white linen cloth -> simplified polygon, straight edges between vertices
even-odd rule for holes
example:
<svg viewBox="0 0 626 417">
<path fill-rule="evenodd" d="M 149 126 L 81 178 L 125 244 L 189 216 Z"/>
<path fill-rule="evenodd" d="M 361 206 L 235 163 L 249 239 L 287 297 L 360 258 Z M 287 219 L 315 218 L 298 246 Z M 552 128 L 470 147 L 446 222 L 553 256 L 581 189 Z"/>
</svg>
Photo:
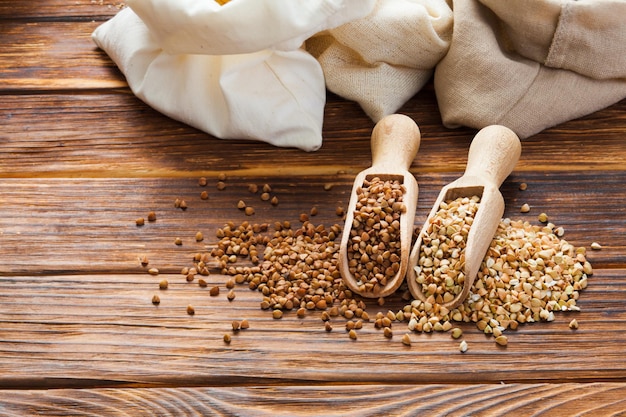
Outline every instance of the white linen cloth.
<svg viewBox="0 0 626 417">
<path fill-rule="evenodd" d="M 307 151 L 317 150 L 323 141 L 321 134 L 326 93 L 323 73 L 317 61 L 300 47 L 306 39 L 316 33 L 368 14 L 375 0 L 235 0 L 222 6 L 211 0 L 127 0 L 127 7 L 96 29 L 92 36 L 96 44 L 106 52 L 121 70 L 134 94 L 158 111 L 219 138 L 253 139 L 284 147 L 297 147 Z"/>
<path fill-rule="evenodd" d="M 358 103 L 374 122 L 397 111 L 433 77 L 442 122 L 448 127 L 467 126 L 479 129 L 492 124 L 502 124 L 514 130 L 522 139 L 555 125 L 601 109 L 626 98 L 626 0 L 358 0 L 232 0 L 222 6 L 212 0 L 127 0 L 128 7 L 93 31 L 93 40 L 111 57 L 125 75 L 133 92 L 148 104 L 167 115 L 220 138 L 250 139 L 311 151 L 320 147 L 326 89 Z"/>
</svg>

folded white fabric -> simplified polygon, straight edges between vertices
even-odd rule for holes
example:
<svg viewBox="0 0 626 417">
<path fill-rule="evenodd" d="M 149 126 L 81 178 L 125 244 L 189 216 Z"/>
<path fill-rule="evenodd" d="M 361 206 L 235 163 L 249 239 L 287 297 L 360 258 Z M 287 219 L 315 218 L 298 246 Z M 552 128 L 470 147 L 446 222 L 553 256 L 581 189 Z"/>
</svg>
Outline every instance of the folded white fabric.
<svg viewBox="0 0 626 417">
<path fill-rule="evenodd" d="M 256 52 L 263 49 L 274 49 L 291 50 L 298 49 L 306 39 L 318 32 L 341 25 L 356 18 L 368 15 L 374 4 L 374 0 L 232 0 L 223 5 L 211 0 L 127 0 L 126 4 L 137 14 L 148 27 L 159 45 L 168 53 L 202 54 L 221 55 Z"/>
<path fill-rule="evenodd" d="M 107 53 L 124 74 L 133 93 L 158 111 L 222 139 L 231 138 L 261 140 L 277 146 L 296 147 L 309 151 L 317 150 L 323 141 L 321 135 L 325 101 L 325 83 L 319 63 L 299 46 L 311 35 L 366 15 L 372 8 L 375 0 L 235 0 L 222 6 L 212 0 L 128 0 L 126 8 L 96 29 L 92 36 L 97 45 Z"/>
<path fill-rule="evenodd" d="M 319 34 L 306 42 L 306 48 L 321 62 L 328 89 L 345 98 L 358 102 L 367 114 L 375 121 L 395 112 L 420 90 L 431 78 L 434 68 L 447 52 L 452 34 L 453 22 L 453 12 L 445 0 L 378 0 L 372 12 L 365 17 Z"/>
</svg>

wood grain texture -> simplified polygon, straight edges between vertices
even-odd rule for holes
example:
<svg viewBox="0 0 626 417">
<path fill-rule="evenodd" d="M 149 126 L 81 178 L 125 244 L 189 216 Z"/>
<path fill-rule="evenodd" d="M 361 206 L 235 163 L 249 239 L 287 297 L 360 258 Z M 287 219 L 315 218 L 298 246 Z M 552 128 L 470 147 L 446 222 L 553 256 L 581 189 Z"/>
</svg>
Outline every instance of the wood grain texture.
<svg viewBox="0 0 626 417">
<path fill-rule="evenodd" d="M 317 174 L 328 175 L 343 170 L 354 175 L 372 164 L 369 143 L 373 122 L 365 117 L 357 105 L 329 95 L 325 122 L 323 147 L 317 152 L 307 153 L 294 149 L 278 149 L 264 143 L 240 140 L 219 140 L 168 118 L 149 108 L 127 90 L 86 94 L 30 95 L 5 95 L 0 103 L 0 116 L 3 126 L 0 136 L 2 142 L 0 166 L 4 176 L 104 176 L 108 177 L 196 175 L 222 171 L 238 175 L 266 175 L 275 176 Z M 556 172 L 617 170 L 622 172 L 626 167 L 626 151 L 623 145 L 623 130 L 626 125 L 626 104 L 620 102 L 607 110 L 544 132 L 523 142 L 522 156 L 515 172 L 535 171 Z M 469 144 L 475 132 L 469 129 L 448 130 L 441 126 L 433 92 L 426 89 L 400 110 L 417 121 L 422 133 L 422 143 L 411 168 L 413 173 L 462 172 L 465 166 Z M 602 126 L 611 118 L 613 125 L 610 129 Z M 345 150 L 349 143 L 350 154 L 346 157 Z"/>
<path fill-rule="evenodd" d="M 0 3 L 0 20 L 15 21 L 19 22 L 64 21 L 72 22 L 90 20 L 98 21 L 107 19 L 111 17 L 124 5 L 124 1 L 106 0 L 48 0 L 34 4 L 31 2 L 21 1 L 4 1 Z"/>
<path fill-rule="evenodd" d="M 0 205 L 3 215 L 0 219 L 1 255 L 6 260 L 0 263 L 0 272 L 10 275 L 23 274 L 90 272 L 107 273 L 115 272 L 126 273 L 134 271 L 138 254 L 145 251 L 159 261 L 160 267 L 169 272 L 181 270 L 181 257 L 190 258 L 195 251 L 213 247 L 217 240 L 214 233 L 228 221 L 239 223 L 247 220 L 261 223 L 287 220 L 298 225 L 299 215 L 317 206 L 319 214 L 311 220 L 316 224 L 343 226 L 342 219 L 335 214 L 336 207 L 347 207 L 353 177 L 347 174 L 331 176 L 255 177 L 228 177 L 225 190 L 216 190 L 217 177 L 210 177 L 207 188 L 198 187 L 196 178 L 29 178 L 0 178 Z M 626 194 L 623 185 L 626 178 L 623 172 L 607 171 L 603 173 L 590 172 L 552 174 L 538 173 L 515 173 L 505 181 L 501 189 L 506 202 L 505 217 L 537 223 L 538 213 L 547 212 L 551 221 L 566 230 L 564 238 L 574 245 L 588 247 L 594 240 L 604 246 L 600 251 L 589 251 L 589 259 L 596 268 L 623 267 L 626 263 L 626 210 L 621 206 Z M 454 174 L 436 174 L 417 174 L 420 190 L 414 227 L 421 227 L 441 188 L 455 178 Z M 247 190 L 249 183 L 271 185 L 280 203 L 275 207 Z M 135 218 L 146 217 L 149 211 L 156 211 L 158 222 L 140 227 L 135 226 Z M 236 205 L 240 199 L 257 210 L 253 217 L 246 216 Z M 177 198 L 184 199 L 189 207 L 185 212 L 173 206 Z M 207 238 L 200 244 L 196 243 L 194 236 L 200 230 Z M 532 206 L 529 213 L 520 213 L 519 209 L 524 202 Z M 209 194 L 209 200 L 202 200 L 199 195 L 205 189 Z M 178 236 L 185 243 L 179 248 L 173 242 Z M 521 181 L 529 184 L 526 191 L 519 191 Z M 334 186 L 328 191 L 323 188 L 327 183 Z"/>
<path fill-rule="evenodd" d="M 403 324 L 396 324 L 392 341 L 367 322 L 355 342 L 347 337 L 341 320 L 335 319 L 333 332 L 327 333 L 317 311 L 299 320 L 292 311 L 278 321 L 260 307 L 261 293 L 237 286 L 235 300 L 228 302 L 224 289 L 226 278 L 214 265 L 208 281 L 223 290 L 216 298 L 178 273 L 196 253 L 216 245 L 215 231 L 226 222 L 288 220 L 297 225 L 299 215 L 317 206 L 316 224 L 343 224 L 334 209 L 347 206 L 354 175 L 371 165 L 370 136 L 374 124 L 357 105 L 328 92 L 321 150 L 310 153 L 242 140 L 220 140 L 159 114 L 134 96 L 114 64 L 90 40 L 91 31 L 118 11 L 118 2 L 94 0 L 34 2 L 21 0 L 0 3 L 0 174 L 0 415 L 244 415 L 248 416 L 503 415 L 626 415 L 626 406 L 626 194 L 626 100 L 591 115 L 556 126 L 523 141 L 521 159 L 501 188 L 508 217 L 536 222 L 541 211 L 566 231 L 564 238 L 576 246 L 584 246 L 595 271 L 578 302 L 581 312 L 558 313 L 554 322 L 519 326 L 518 331 L 507 331 L 509 346 L 499 347 L 472 324 L 461 325 L 470 349 L 463 355 L 448 334 L 412 334 L 412 347 L 402 346 Z M 412 117 L 420 126 L 423 141 L 410 169 L 420 186 L 415 225 L 421 226 L 441 187 L 462 175 L 474 129 L 442 127 L 433 86 L 429 84 L 398 111 Z M 249 184 L 270 184 L 280 203 L 273 207 L 246 190 Z M 400 309 L 405 303 L 397 293 L 382 306 L 368 302 L 369 313 Z M 153 209 L 159 220 L 138 228 L 133 221 Z M 235 207 L 240 198 L 253 205 L 257 213 L 250 219 Z M 231 320 L 250 319 L 251 329 L 231 334 Z M 162 274 L 151 277 L 138 260 L 144 254 Z M 227 175 L 225 191 L 215 189 L 219 172 Z M 173 207 L 175 198 L 184 198 L 190 207 L 184 211 Z M 170 289 L 159 291 L 158 280 L 168 278 Z M 200 175 L 209 178 L 207 189 L 197 186 Z M 574 332 L 567 325 L 574 317 L 581 326 Z M 159 307 L 150 303 L 154 293 L 162 297 Z M 588 249 L 594 240 L 603 246 L 598 252 Z M 195 243 L 195 232 L 202 231 L 206 240 Z M 528 214 L 519 213 L 524 202 L 532 207 Z M 229 346 L 221 339 L 226 332 L 233 336 Z M 185 313 L 189 303 L 196 309 L 194 317 Z M 203 190 L 210 192 L 208 201 L 198 197 Z M 176 237 L 183 238 L 183 246 L 173 244 Z"/>
<path fill-rule="evenodd" d="M 10 40 L 3 47 L 0 56 L 0 91 L 24 93 L 29 90 L 68 90 L 78 91 L 91 89 L 124 87 L 126 83 L 120 79 L 120 73 L 102 51 L 98 49 L 91 39 L 91 32 L 98 26 L 97 22 L 86 22 L 79 24 L 71 22 L 7 22 L 0 20 L 0 39 Z M 51 36 L 54 32 L 63 33 L 63 37 Z"/>
<path fill-rule="evenodd" d="M 335 387 L 314 386 L 232 387 L 139 389 L 123 389 L 26 391 L 7 391 L 7 398 L 0 400 L 0 416 L 32 414 L 64 417 L 69 409 L 80 416 L 224 416 L 243 415 L 251 417 L 324 416 L 439 416 L 491 416 L 514 415 L 522 417 L 535 416 L 621 416 L 625 407 L 626 388 L 625 384 L 595 383 L 582 386 L 575 384 L 520 384 L 430 385 L 426 386 L 404 385 L 351 385 Z"/>
<path fill-rule="evenodd" d="M 162 274 L 157 278 L 147 275 L 100 274 L 33 277 L 1 277 L 0 282 L 1 327 L 0 388 L 110 387 L 161 386 L 216 386 L 249 384 L 382 383 L 478 383 L 623 381 L 626 377 L 623 347 L 626 343 L 626 298 L 619 284 L 620 272 L 600 269 L 580 299 L 581 313 L 558 313 L 554 322 L 523 325 L 516 331 L 507 332 L 510 344 L 505 348 L 499 347 L 472 324 L 460 324 L 470 348 L 464 355 L 448 333 L 412 334 L 412 347 L 404 346 L 399 340 L 407 331 L 404 323 L 394 323 L 395 338 L 387 340 L 371 321 L 365 324 L 356 341 L 349 339 L 344 328 L 345 319 L 334 319 L 332 333 L 325 332 L 319 312 L 311 312 L 302 320 L 291 311 L 278 321 L 259 307 L 261 294 L 243 287 L 236 289 L 237 298 L 230 303 L 225 297 L 224 276 L 213 275 L 208 278 L 209 286 L 220 285 L 221 296 L 212 297 L 195 283 L 187 283 L 180 274 Z M 225 333 L 231 334 L 231 321 L 247 318 L 251 328 L 237 332 L 229 346 L 221 340 Z M 395 311 L 405 304 L 397 297 L 391 297 L 382 308 L 370 303 L 367 309 L 370 313 Z M 165 278 L 171 283 L 167 290 L 158 290 L 158 281 Z M 568 329 L 571 318 L 579 320 L 580 328 L 575 331 Z M 157 308 L 150 302 L 153 294 L 160 294 L 161 303 Z M 197 313 L 191 318 L 185 311 L 190 303 Z"/>
</svg>

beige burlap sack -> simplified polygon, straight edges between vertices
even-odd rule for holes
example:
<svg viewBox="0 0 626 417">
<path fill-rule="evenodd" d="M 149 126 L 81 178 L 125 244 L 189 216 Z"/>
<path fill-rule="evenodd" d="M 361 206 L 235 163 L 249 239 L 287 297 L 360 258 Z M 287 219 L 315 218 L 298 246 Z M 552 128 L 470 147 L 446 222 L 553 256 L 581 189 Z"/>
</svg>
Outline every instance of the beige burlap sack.
<svg viewBox="0 0 626 417">
<path fill-rule="evenodd" d="M 505 2 L 497 0 L 455 0 L 453 4 L 454 16 L 454 29 L 449 51 L 437 66 L 435 73 L 435 88 L 444 124 L 451 127 L 461 125 L 480 128 L 490 124 L 502 124 L 512 129 L 523 139 L 546 128 L 596 111 L 615 103 L 626 97 L 626 2 L 619 0 L 509 0 Z"/>
<path fill-rule="evenodd" d="M 319 34 L 306 41 L 306 49 L 317 58 L 323 69 L 327 88 L 340 96 L 358 102 L 367 114 L 375 121 L 395 112 L 430 80 L 435 66 L 447 52 L 453 23 L 452 11 L 445 0 L 377 0 L 374 10 L 367 16 Z"/>
</svg>

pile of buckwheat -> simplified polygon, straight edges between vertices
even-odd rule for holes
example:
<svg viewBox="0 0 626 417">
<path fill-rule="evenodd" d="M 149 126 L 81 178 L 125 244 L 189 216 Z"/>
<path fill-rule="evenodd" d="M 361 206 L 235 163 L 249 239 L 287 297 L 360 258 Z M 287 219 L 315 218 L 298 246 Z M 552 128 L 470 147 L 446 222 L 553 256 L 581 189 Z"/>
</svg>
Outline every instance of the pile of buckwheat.
<svg viewBox="0 0 626 417">
<path fill-rule="evenodd" d="M 467 235 L 466 226 L 444 216 L 434 222 L 417 266 L 427 301 L 412 300 L 405 286 L 398 291 L 407 304 L 398 311 L 378 311 L 373 317 L 368 313 L 365 301 L 351 292 L 344 284 L 338 269 L 341 226 L 337 223 L 329 227 L 313 224 L 303 212 L 296 227 L 288 221 L 277 221 L 273 224 L 245 221 L 238 224 L 230 221 L 216 231 L 217 243 L 211 251 L 195 254 L 191 265 L 182 268 L 181 273 L 188 282 L 197 281 L 200 287 L 208 287 L 209 264 L 218 263 L 220 273 L 230 277 L 226 283 L 227 297 L 231 302 L 235 297 L 234 288 L 239 285 L 262 293 L 260 307 L 271 312 L 273 318 L 279 319 L 292 310 L 300 318 L 313 314 L 317 315 L 329 333 L 339 318 L 343 320 L 347 337 L 358 340 L 358 331 L 368 323 L 381 331 L 383 338 L 393 338 L 393 329 L 402 325 L 402 344 L 411 346 L 411 333 L 450 332 L 453 339 L 460 339 L 459 350 L 464 353 L 469 347 L 456 323 L 475 323 L 480 331 L 493 336 L 497 345 L 506 346 L 508 341 L 504 331 L 516 329 L 520 324 L 554 320 L 558 311 L 579 311 L 576 302 L 593 270 L 583 247 L 576 248 L 563 239 L 564 230 L 547 221 L 547 215 L 540 216 L 541 225 L 533 225 L 526 221 L 502 220 L 493 239 L 468 297 L 459 307 L 450 310 L 440 305 L 463 284 L 458 272 L 462 268 L 463 244 Z M 390 259 L 393 253 L 394 234 L 390 232 L 402 211 L 401 186 L 373 181 L 363 186 L 375 187 L 367 193 L 379 194 L 375 202 L 365 199 L 359 210 L 377 215 L 381 226 L 353 233 L 354 259 L 369 261 L 378 254 L 372 247 L 362 251 L 361 242 L 373 242 L 370 238 L 376 234 L 385 244 L 381 260 Z M 479 198 L 470 198 L 443 204 L 446 210 L 454 212 L 469 226 Z M 263 188 L 264 200 L 277 204 L 277 198 L 270 197 L 271 187 L 266 184 Z M 226 177 L 222 174 L 218 177 L 217 190 L 224 190 Z M 233 332 L 250 326 L 246 319 L 245 326 L 233 322 Z M 211 296 L 219 296 L 219 287 L 211 287 Z M 579 328 L 575 319 L 570 322 L 570 329 Z M 159 297 L 155 295 L 151 300 L 156 306 L 160 303 Z M 147 271 L 158 276 L 158 269 L 152 267 Z M 231 335 L 225 334 L 224 343 L 231 343 Z M 162 280 L 158 288 L 167 289 L 167 283 Z M 148 260 L 141 257 L 141 264 L 147 268 Z M 187 314 L 194 314 L 193 306 L 188 306 Z M 336 215 L 343 216 L 343 209 L 337 208 Z M 258 187 L 253 186 L 248 190 L 256 194 Z M 206 186 L 207 180 L 202 178 L 198 184 Z M 378 308 L 384 304 L 384 299 L 378 299 Z M 311 214 L 317 214 L 317 208 L 312 208 Z M 389 232 L 389 245 L 384 237 Z M 196 241 L 204 238 L 196 234 Z M 384 249 L 391 252 L 387 258 Z"/>
<path fill-rule="evenodd" d="M 593 272 L 591 265 L 585 258 L 585 248 L 576 248 L 558 236 L 563 231 L 550 222 L 544 226 L 532 225 L 528 222 L 503 219 L 489 248 L 468 298 L 457 308 L 450 311 L 438 304 L 432 293 L 425 303 L 416 299 L 404 308 L 405 317 L 409 317 L 409 329 L 420 332 L 443 331 L 452 329 L 452 322 L 474 322 L 482 332 L 495 336 L 497 344 L 505 345 L 507 340 L 503 333 L 506 329 L 516 329 L 519 324 L 554 320 L 554 313 L 560 311 L 578 311 L 576 304 L 581 290 L 587 288 L 587 279 Z M 571 327 L 578 326 L 572 321 Z"/>
<path fill-rule="evenodd" d="M 349 271 L 354 277 L 362 292 L 378 292 L 398 273 L 401 254 L 400 229 L 400 218 L 402 213 L 406 212 L 406 207 L 403 202 L 404 186 L 397 180 L 383 180 L 378 177 L 365 179 L 362 186 L 356 190 L 358 198 L 356 204 L 347 251 Z"/>
<path fill-rule="evenodd" d="M 462 197 L 454 200 L 441 202 L 437 212 L 429 221 L 422 238 L 419 255 L 415 269 L 417 283 L 421 286 L 423 294 L 427 297 L 433 296 L 436 303 L 441 304 L 450 302 L 462 291 L 465 280 L 464 270 L 465 260 L 465 249 L 468 235 L 480 202 L 480 197 L 474 196 L 470 197 Z"/>
</svg>

